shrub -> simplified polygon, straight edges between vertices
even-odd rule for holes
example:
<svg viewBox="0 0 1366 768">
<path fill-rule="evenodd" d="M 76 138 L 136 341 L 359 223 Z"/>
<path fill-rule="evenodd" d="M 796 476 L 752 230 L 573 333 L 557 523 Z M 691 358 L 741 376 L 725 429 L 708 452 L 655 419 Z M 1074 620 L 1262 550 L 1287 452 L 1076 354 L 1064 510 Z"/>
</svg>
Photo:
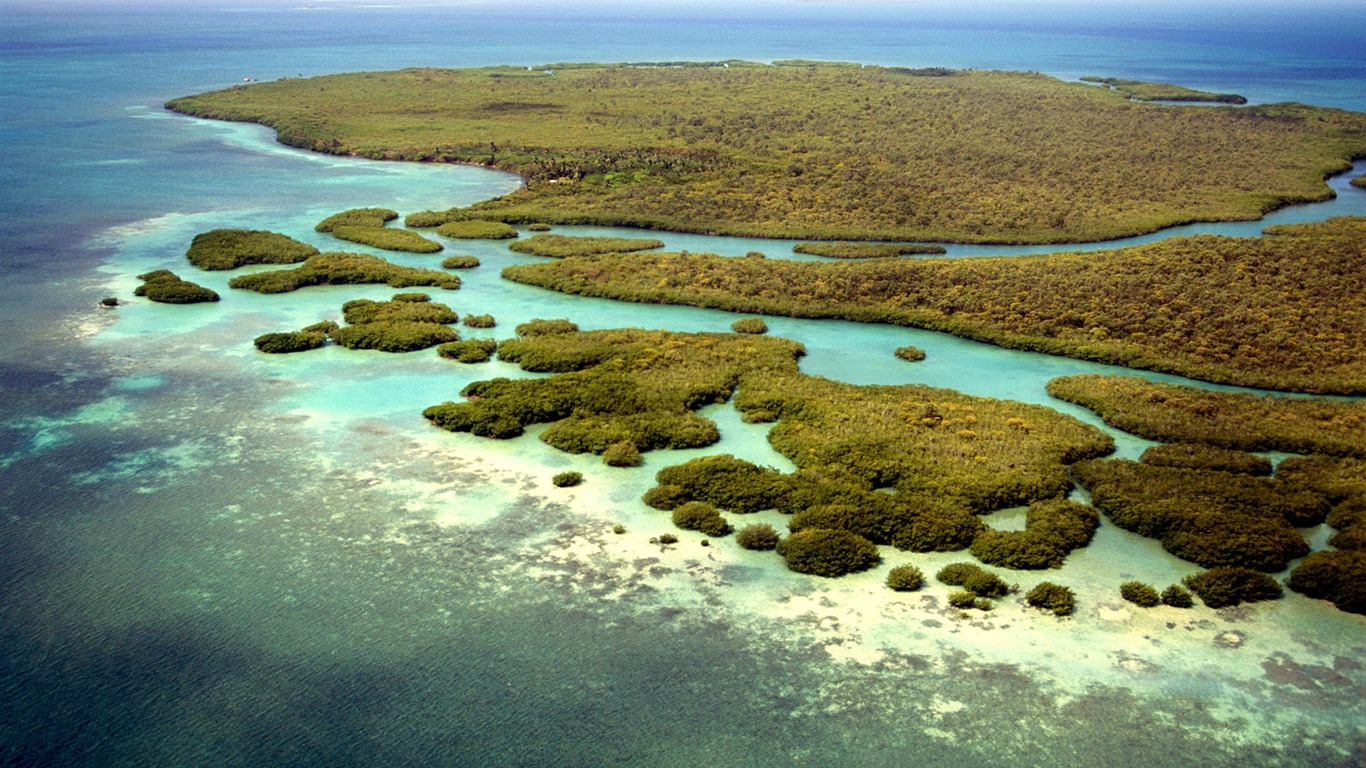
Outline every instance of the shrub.
<svg viewBox="0 0 1366 768">
<path fill-rule="evenodd" d="M 551 225 L 541 222 L 538 222 L 527 225 L 527 230 L 534 232 L 544 232 L 549 231 L 552 229 Z"/>
<path fill-rule="evenodd" d="M 813 506 L 794 514 L 789 520 L 788 526 L 790 531 L 795 532 L 809 528 L 820 528 L 844 530 L 854 533 L 875 542 L 885 539 L 881 531 L 882 520 L 870 510 L 850 504 L 835 503 Z"/>
<path fill-rule="evenodd" d="M 678 527 L 687 530 L 696 530 L 710 536 L 723 536 L 729 534 L 733 529 L 731 525 L 725 521 L 718 510 L 713 506 L 704 502 L 688 502 L 675 508 L 672 513 L 672 521 Z"/>
<path fill-rule="evenodd" d="M 1208 607 L 1217 608 L 1236 605 L 1242 602 L 1250 602 L 1280 598 L 1283 593 L 1280 585 L 1264 573 L 1245 567 L 1215 567 L 1201 573 L 1186 577 L 1183 581 Z"/>
<path fill-rule="evenodd" d="M 996 575 L 974 564 L 963 562 L 947 565 L 936 574 L 936 578 L 942 583 L 954 586 L 961 586 L 967 591 L 975 595 L 985 597 L 1000 597 L 1008 594 L 1012 588 Z"/>
<path fill-rule="evenodd" d="M 1091 492 L 1093 503 L 1120 527 L 1160 541 L 1166 550 L 1179 557 L 1207 567 L 1240 566 L 1275 572 L 1309 551 L 1307 543 L 1294 527 L 1323 519 L 1328 504 L 1322 495 L 1299 490 L 1280 481 L 1222 472 L 1149 466 L 1130 461 L 1082 461 L 1073 466 L 1073 477 Z"/>
<path fill-rule="evenodd" d="M 1120 585 L 1120 596 L 1125 600 L 1141 607 L 1153 607 L 1161 604 L 1161 599 L 1158 593 L 1153 587 L 1138 581 L 1128 581 Z"/>
<path fill-rule="evenodd" d="M 949 593 L 947 597 L 949 604 L 953 607 L 962 609 L 966 609 L 975 607 L 978 599 L 976 595 L 970 591 L 958 590 Z"/>
<path fill-rule="evenodd" d="M 472 339 L 444 343 L 438 346 L 437 353 L 442 357 L 454 360 L 461 363 L 473 364 L 487 362 L 496 348 L 496 342 L 491 339 Z"/>
<path fill-rule="evenodd" d="M 597 254 L 634 252 L 662 248 L 665 243 L 656 239 L 604 237 L 584 237 L 538 234 L 526 240 L 522 240 L 509 245 L 510 251 L 546 257 L 559 258 Z"/>
<path fill-rule="evenodd" d="M 316 332 L 298 331 L 296 332 L 272 333 L 264 334 L 255 338 L 254 345 L 259 351 L 269 354 L 277 354 L 292 353 L 310 350 L 322 347 L 326 341 L 328 335 L 324 332 Z"/>
<path fill-rule="evenodd" d="M 1193 601 L 1191 593 L 1189 591 L 1178 585 L 1173 584 L 1164 589 L 1160 596 L 1163 604 L 1171 607 L 1182 608 L 1189 608 L 1193 606 Z"/>
<path fill-rule="evenodd" d="M 894 533 L 891 543 L 899 549 L 917 552 L 956 551 L 968 547 L 981 533 L 984 526 L 980 519 L 967 510 L 959 507 L 940 505 L 921 510 L 908 525 L 902 527 Z"/>
<path fill-rule="evenodd" d="M 803 242 L 794 246 L 793 251 L 797 253 L 841 259 L 854 259 L 885 258 L 913 254 L 944 254 L 947 250 L 941 245 L 834 242 Z"/>
<path fill-rule="evenodd" d="M 736 542 L 743 548 L 753 550 L 773 550 L 779 542 L 779 535 L 772 525 L 761 523 L 753 523 L 740 528 L 736 535 Z"/>
<path fill-rule="evenodd" d="M 641 454 L 634 443 L 628 440 L 611 444 L 602 454 L 604 464 L 615 467 L 633 467 L 640 466 L 643 462 Z"/>
<path fill-rule="evenodd" d="M 374 256 L 354 253 L 328 252 L 309 257 L 299 267 L 238 276 L 229 281 L 229 287 L 269 294 L 287 292 L 310 286 L 350 284 L 372 284 L 383 283 L 395 288 L 430 286 L 453 290 L 460 286 L 459 277 L 437 270 L 403 267 Z"/>
<path fill-rule="evenodd" d="M 433 323 L 401 321 L 377 321 L 340 328 L 330 334 L 333 341 L 340 346 L 351 349 L 380 351 L 394 353 L 411 352 L 459 340 L 459 334 L 447 326 Z"/>
<path fill-rule="evenodd" d="M 551 482 L 557 487 L 563 488 L 576 486 L 582 483 L 583 479 L 582 473 L 575 471 L 566 471 L 554 475 Z"/>
<path fill-rule="evenodd" d="M 874 567 L 880 559 L 875 545 L 862 537 L 846 531 L 823 529 L 806 529 L 792 534 L 778 544 L 775 550 L 784 557 L 788 568 L 796 572 L 829 577 L 834 577 Z"/>
<path fill-rule="evenodd" d="M 907 362 L 915 362 L 924 360 L 927 357 L 925 351 L 915 346 L 905 346 L 895 349 L 895 356 Z"/>
<path fill-rule="evenodd" d="M 744 334 L 763 334 L 767 332 L 768 328 L 765 322 L 762 318 L 743 318 L 732 323 L 731 327 L 734 332 Z"/>
<path fill-rule="evenodd" d="M 386 223 L 398 218 L 398 213 L 390 209 L 373 207 L 351 209 L 329 216 L 314 226 L 317 232 L 331 233 L 338 227 L 354 226 L 369 227 L 384 227 Z"/>
<path fill-rule="evenodd" d="M 227 270 L 246 265 L 261 264 L 284 264 L 301 262 L 319 252 L 317 248 L 281 234 L 267 231 L 239 229 L 216 229 L 195 236 L 186 254 L 187 258 L 192 265 L 205 270 Z"/>
<path fill-rule="evenodd" d="M 979 596 L 986 597 L 1001 597 L 1010 593 L 1011 587 L 998 576 L 984 570 L 969 575 L 965 579 L 962 585 L 965 589 Z"/>
<path fill-rule="evenodd" d="M 354 226 L 348 225 L 335 227 L 330 233 L 337 238 L 385 250 L 429 254 L 444 250 L 442 245 L 410 230 L 388 228 L 381 226 Z"/>
<path fill-rule="evenodd" d="M 663 486 L 676 486 L 682 499 L 704 501 L 735 513 L 749 513 L 773 507 L 775 497 L 780 489 L 780 474 L 773 470 L 764 468 L 726 454 L 698 458 L 680 465 L 663 468 L 656 475 L 656 480 Z"/>
<path fill-rule="evenodd" d="M 428 323 L 442 325 L 452 324 L 458 322 L 459 316 L 445 304 L 430 301 L 426 294 L 419 293 L 397 294 L 392 300 L 380 302 L 366 299 L 359 299 L 346 302 L 342 306 L 343 317 L 346 323 L 358 325 L 382 321 L 395 322 Z"/>
<path fill-rule="evenodd" d="M 895 591 L 914 591 L 920 589 L 924 582 L 924 575 L 920 569 L 911 565 L 893 567 L 888 573 L 886 583 L 889 588 Z"/>
<path fill-rule="evenodd" d="M 492 328 L 496 326 L 495 318 L 490 314 L 471 315 L 467 314 L 463 319 L 463 323 L 466 327 L 483 329 Z"/>
<path fill-rule="evenodd" d="M 936 573 L 936 579 L 942 583 L 953 586 L 962 586 L 968 577 L 974 574 L 983 572 L 980 567 L 972 563 L 960 562 L 946 565 Z"/>
<path fill-rule="evenodd" d="M 579 330 L 578 325 L 566 319 L 542 319 L 538 318 L 516 326 L 515 331 L 518 336 L 525 338 L 548 335 L 572 333 Z"/>
<path fill-rule="evenodd" d="M 111 308 L 119 306 L 119 301 L 117 297 L 103 297 L 99 303 L 101 307 Z"/>
<path fill-rule="evenodd" d="M 137 279 L 144 280 L 143 284 L 135 289 L 135 295 L 145 297 L 154 302 L 177 304 L 216 302 L 221 299 L 216 292 L 192 282 L 183 280 L 174 273 L 163 269 L 139 275 Z"/>
<path fill-rule="evenodd" d="M 517 230 L 510 225 L 500 222 L 481 220 L 459 220 L 441 224 L 436 230 L 438 235 L 454 239 L 510 239 L 518 237 Z"/>
<path fill-rule="evenodd" d="M 1313 553 L 1307 557 L 1293 569 L 1287 581 L 1288 587 L 1309 597 L 1330 600 L 1342 611 L 1366 615 L 1366 551 L 1358 549 L 1347 551 L 1325 551 Z"/>
<path fill-rule="evenodd" d="M 994 608 L 994 604 L 992 600 L 980 597 L 974 601 L 973 606 L 977 609 L 985 612 L 990 611 Z"/>
<path fill-rule="evenodd" d="M 689 496 L 681 486 L 670 484 L 661 484 L 647 491 L 641 500 L 649 506 L 666 511 L 671 511 L 680 505 L 690 500 Z"/>
<path fill-rule="evenodd" d="M 1201 444 L 1175 443 L 1155 446 L 1146 449 L 1140 458 L 1141 462 L 1148 465 L 1221 471 L 1260 476 L 1266 476 L 1272 474 L 1272 464 L 1269 459 L 1248 452 Z"/>
<path fill-rule="evenodd" d="M 613 533 L 618 535 L 626 533 L 626 527 L 622 524 L 615 524 L 612 528 Z"/>
<path fill-rule="evenodd" d="M 679 540 L 677 536 L 671 533 L 665 533 L 657 537 L 657 542 L 662 545 L 671 545 L 677 543 Z"/>
<path fill-rule="evenodd" d="M 480 262 L 477 257 L 470 255 L 451 255 L 442 260 L 441 265 L 444 269 L 468 269 L 475 268 L 480 266 Z"/>
<path fill-rule="evenodd" d="M 1046 581 L 1039 584 L 1028 592 L 1026 596 L 1026 602 L 1031 606 L 1051 611 L 1060 617 L 1072 614 L 1075 606 L 1075 597 L 1072 589 L 1050 582 Z"/>
</svg>

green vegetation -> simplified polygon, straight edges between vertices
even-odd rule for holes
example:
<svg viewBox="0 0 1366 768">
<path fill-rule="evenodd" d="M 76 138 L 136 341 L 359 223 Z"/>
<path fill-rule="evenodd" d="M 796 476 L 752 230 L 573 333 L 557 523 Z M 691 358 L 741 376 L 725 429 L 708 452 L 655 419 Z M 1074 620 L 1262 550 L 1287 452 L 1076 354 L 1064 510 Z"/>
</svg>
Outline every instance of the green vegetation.
<svg viewBox="0 0 1366 768">
<path fill-rule="evenodd" d="M 1183 583 L 1198 595 L 1205 604 L 1212 608 L 1220 608 L 1244 603 L 1281 598 L 1283 592 L 1281 586 L 1264 573 L 1250 568 L 1234 567 L 1217 567 L 1182 579 Z"/>
<path fill-rule="evenodd" d="M 1366 218 L 1339 218 L 1316 224 L 1269 228 L 1266 238 L 1180 237 L 1112 251 L 995 258 L 890 260 L 830 263 L 720 257 L 715 255 L 642 253 L 631 258 L 589 257 L 506 268 L 502 274 L 512 280 L 568 293 L 648 303 L 684 304 L 740 312 L 887 323 L 936 330 L 1002 346 L 1172 373 L 1217 382 L 1305 392 L 1366 394 L 1366 290 L 1360 291 L 1359 266 L 1366 258 Z"/>
<path fill-rule="evenodd" d="M 861 489 L 896 488 L 898 498 L 890 502 L 894 507 L 944 510 L 955 505 L 978 514 L 1062 495 L 1072 488 L 1066 465 L 1084 458 L 1104 455 L 1114 448 L 1110 438 L 1098 430 L 1043 406 L 964 395 L 953 391 L 916 385 L 858 386 L 805 375 L 773 375 L 748 379 L 734 401 L 749 422 L 778 421 L 768 435 L 773 447 L 801 468 Z M 873 510 L 888 502 L 871 501 L 866 493 L 840 493 Z"/>
<path fill-rule="evenodd" d="M 332 333 L 331 338 L 340 346 L 355 349 L 365 349 L 399 353 L 419 350 L 459 340 L 459 334 L 448 326 L 427 322 L 399 321 L 376 321 L 342 327 Z"/>
<path fill-rule="evenodd" d="M 483 329 L 492 328 L 496 326 L 496 322 L 493 316 L 489 314 L 472 315 L 467 314 L 462 321 L 465 326 L 470 328 Z"/>
<path fill-rule="evenodd" d="M 342 307 L 344 321 L 351 324 L 365 324 L 380 321 L 400 321 L 429 323 L 445 325 L 458 322 L 458 314 L 451 310 L 447 305 L 433 302 L 426 293 L 397 294 L 388 301 L 379 302 L 367 299 L 359 299 L 346 302 Z"/>
<path fill-rule="evenodd" d="M 950 606 L 961 609 L 968 609 L 976 607 L 978 599 L 977 595 L 968 590 L 957 590 L 949 593 L 947 599 Z"/>
<path fill-rule="evenodd" d="M 672 521 L 677 527 L 687 530 L 695 530 L 714 537 L 725 536 L 732 532 L 733 528 L 720 514 L 716 507 L 704 502 L 689 502 L 679 506 L 672 511 Z"/>
<path fill-rule="evenodd" d="M 1109 425 L 1144 438 L 1179 443 L 1197 443 L 1244 451 L 1278 451 L 1366 457 L 1366 401 L 1293 398 L 1209 390 L 1173 384 L 1154 383 L 1137 377 L 1093 375 L 1058 377 L 1047 384 L 1049 395 L 1092 409 Z M 1239 460 L 1229 455 L 1206 452 L 1201 455 L 1214 462 L 1221 455 L 1238 464 Z M 1182 449 L 1172 448 L 1159 454 L 1171 458 Z"/>
<path fill-rule="evenodd" d="M 779 542 L 776 547 L 777 553 L 783 557 L 789 569 L 796 572 L 827 577 L 837 577 L 845 574 L 866 570 L 875 566 L 881 560 L 876 546 L 862 537 L 846 531 L 812 528 L 794 533 Z"/>
<path fill-rule="evenodd" d="M 111 297 L 103 297 L 99 303 L 100 306 L 106 308 L 114 308 L 118 307 L 120 303 L 117 297 Z"/>
<path fill-rule="evenodd" d="M 763 551 L 774 549 L 778 543 L 780 538 L 776 529 L 771 525 L 760 523 L 753 523 L 740 528 L 736 535 L 736 543 L 746 549 Z"/>
<path fill-rule="evenodd" d="M 309 257 L 303 264 L 295 268 L 242 275 L 231 279 L 228 286 L 267 294 L 287 292 L 310 286 L 326 285 L 383 283 L 396 288 L 419 286 L 431 286 L 450 290 L 460 288 L 459 278 L 440 271 L 399 266 L 378 257 L 353 253 L 328 252 Z"/>
<path fill-rule="evenodd" d="M 1031 606 L 1050 611 L 1059 616 L 1066 616 L 1074 613 L 1075 603 L 1075 597 L 1072 589 L 1046 581 L 1037 585 L 1026 594 L 1026 602 Z"/>
<path fill-rule="evenodd" d="M 515 332 L 518 336 L 526 338 L 547 335 L 565 334 L 577 332 L 579 328 L 576 324 L 566 319 L 536 319 L 516 326 Z"/>
<path fill-rule="evenodd" d="M 526 226 L 527 231 L 540 232 L 546 232 L 552 229 L 551 225 L 540 222 L 535 222 Z"/>
<path fill-rule="evenodd" d="M 397 211 L 384 208 L 359 208 L 348 210 L 332 215 L 315 225 L 316 232 L 331 233 L 338 227 L 365 227 L 380 228 L 385 226 L 387 222 L 397 219 L 399 215 Z"/>
<path fill-rule="evenodd" d="M 575 471 L 566 471 L 557 474 L 552 477 L 552 484 L 559 488 L 573 487 L 581 484 L 583 480 L 582 473 Z"/>
<path fill-rule="evenodd" d="M 793 245 L 793 252 L 839 259 L 854 259 L 887 258 L 915 254 L 945 254 L 947 249 L 939 245 L 835 242 L 804 242 Z"/>
<path fill-rule="evenodd" d="M 936 579 L 945 584 L 958 586 L 978 597 L 1001 597 L 1010 593 L 1013 589 L 998 576 L 972 563 L 961 562 L 948 565 L 937 572 Z"/>
<path fill-rule="evenodd" d="M 1281 481 L 1216 471 L 1155 467 L 1130 461 L 1083 461 L 1072 466 L 1075 479 L 1090 491 L 1094 505 L 1122 528 L 1159 540 L 1169 553 L 1204 566 L 1240 566 L 1267 571 L 1280 571 L 1292 560 L 1306 555 L 1310 548 L 1295 527 L 1321 523 L 1330 508 L 1324 495 Z"/>
<path fill-rule="evenodd" d="M 263 82 L 171 101 L 167 107 L 187 114 L 270 124 L 284 144 L 325 152 L 374 158 L 476 163 L 520 173 L 528 184 L 505 197 L 427 218 L 474 217 L 512 222 L 584 223 L 774 237 L 868 241 L 1062 242 L 1114 238 L 1192 221 L 1254 218 L 1282 205 L 1330 197 L 1324 178 L 1366 152 L 1366 116 L 1291 103 L 1215 110 L 1134 103 L 1124 93 L 1029 73 L 802 65 L 636 67 L 585 65 L 542 71 L 412 69 Z"/>
<path fill-rule="evenodd" d="M 470 269 L 480 266 L 480 262 L 478 258 L 471 255 L 452 255 L 442 260 L 441 266 L 446 269 Z"/>
<path fill-rule="evenodd" d="M 437 353 L 442 357 L 469 364 L 483 363 L 489 361 L 497 346 L 496 340 L 488 339 L 473 339 L 443 343 L 437 347 Z"/>
<path fill-rule="evenodd" d="M 1353 613 L 1366 614 L 1366 550 L 1358 548 L 1352 550 L 1315 552 L 1304 559 L 1291 573 L 1287 581 L 1288 587 L 1307 596 L 1331 601 L 1341 610 Z"/>
<path fill-rule="evenodd" d="M 388 352 L 408 352 L 459 341 L 459 333 L 447 326 L 458 321 L 458 315 L 443 304 L 431 302 L 428 295 L 420 293 L 396 294 L 390 301 L 380 302 L 364 299 L 349 301 L 342 306 L 344 320 L 351 325 L 331 330 L 330 337 L 339 346 L 355 349 L 369 349 Z"/>
<path fill-rule="evenodd" d="M 410 230 L 379 227 L 347 226 L 338 226 L 331 231 L 332 235 L 340 239 L 386 250 L 429 254 L 438 252 L 444 249 L 442 245 Z"/>
<path fill-rule="evenodd" d="M 731 328 L 736 333 L 757 335 L 767 333 L 768 328 L 765 322 L 762 318 L 743 318 L 732 323 Z"/>
<path fill-rule="evenodd" d="M 904 346 L 896 349 L 894 354 L 898 358 L 908 362 L 916 362 L 924 360 L 927 357 L 925 351 L 915 346 Z"/>
<path fill-rule="evenodd" d="M 616 253 L 627 253 L 662 248 L 665 243 L 656 239 L 642 239 L 607 237 L 585 237 L 539 234 L 525 240 L 520 240 L 509 245 L 510 250 L 521 253 L 554 258 L 563 258 L 586 255 Z"/>
<path fill-rule="evenodd" d="M 1141 462 L 1149 465 L 1193 469 L 1203 469 L 1259 476 L 1269 476 L 1273 469 L 1271 461 L 1264 457 L 1242 451 L 1195 443 L 1177 443 L 1150 447 L 1140 457 Z"/>
<path fill-rule="evenodd" d="M 719 334 L 680 334 L 632 329 L 578 333 L 568 320 L 537 320 L 518 327 L 519 338 L 500 343 L 498 357 L 530 371 L 557 373 L 547 378 L 474 382 L 463 391 L 470 401 L 433 406 L 423 413 L 439 427 L 486 436 L 515 437 L 525 424 L 555 422 L 540 439 L 567 452 L 604 453 L 611 445 L 628 440 L 640 451 L 710 445 L 720 438 L 714 423 L 693 413 L 698 407 L 727 400 L 744 375 L 752 371 L 794 371 L 801 346 L 785 339 L 753 338 Z"/>
<path fill-rule="evenodd" d="M 155 302 L 177 304 L 216 302 L 220 300 L 220 296 L 214 291 L 192 282 L 186 281 L 169 270 L 161 269 L 136 276 L 144 283 L 133 290 L 135 295 L 144 297 Z"/>
<path fill-rule="evenodd" d="M 895 591 L 914 591 L 920 589 L 924 583 L 924 575 L 920 569 L 911 565 L 896 566 L 889 570 L 886 580 L 887 587 Z"/>
<path fill-rule="evenodd" d="M 1169 586 L 1163 590 L 1160 596 L 1162 603 L 1170 607 L 1183 608 L 1189 608 L 1193 606 L 1193 599 L 1191 593 L 1182 587 L 1174 584 Z"/>
<path fill-rule="evenodd" d="M 1287 457 L 1276 468 L 1276 477 L 1291 485 L 1315 491 L 1327 497 L 1331 503 L 1338 505 L 1329 519 L 1330 524 L 1340 529 L 1346 527 L 1332 521 L 1336 517 L 1345 522 L 1339 515 L 1355 501 L 1359 504 L 1366 503 L 1366 460 L 1354 458 L 1322 456 Z"/>
<path fill-rule="evenodd" d="M 628 440 L 624 440 L 609 445 L 602 455 L 605 465 L 616 467 L 633 467 L 640 466 L 643 462 L 643 458 L 634 443 Z"/>
<path fill-rule="evenodd" d="M 1088 544 L 1099 524 L 1099 516 L 1093 507 L 1063 499 L 1052 499 L 1031 504 L 1027 513 L 1025 530 L 1002 532 L 986 528 L 972 543 L 970 549 L 973 556 L 985 563 L 1013 569 L 1032 569 L 1059 568 L 1070 551 Z"/>
<path fill-rule="evenodd" d="M 335 322 L 324 321 L 294 332 L 269 333 L 256 337 L 254 344 L 259 351 L 270 354 L 279 354 L 299 352 L 320 348 L 324 346 L 331 333 L 340 328 Z"/>
<path fill-rule="evenodd" d="M 319 253 L 317 248 L 281 234 L 267 231 L 238 229 L 218 229 L 202 233 L 194 237 L 186 255 L 191 264 L 203 270 L 227 270 L 246 265 L 297 263 Z"/>
<path fill-rule="evenodd" d="M 705 457 L 659 471 L 656 486 L 644 496 L 645 503 L 668 511 L 687 501 L 703 501 L 738 514 L 773 508 L 791 515 L 790 530 L 834 529 L 854 533 L 870 541 L 912 551 L 950 551 L 965 548 L 983 533 L 983 524 L 974 514 L 1055 497 L 1071 488 L 1066 465 L 1085 456 L 1103 455 L 1112 448 L 1107 436 L 1047 408 L 985 399 L 920 386 L 859 387 L 793 373 L 768 372 L 743 378 L 735 403 L 749 421 L 779 421 L 769 434 L 771 444 L 800 468 L 788 475 L 725 455 Z M 1035 527 L 1049 535 L 1051 558 L 1089 540 L 1096 514 L 1082 515 L 1071 502 L 1049 502 L 1035 510 Z"/>
<path fill-rule="evenodd" d="M 1130 581 L 1120 584 L 1120 594 L 1123 599 L 1141 607 L 1154 607 L 1161 604 L 1162 600 L 1156 589 L 1144 583 L 1136 581 Z"/>
<path fill-rule="evenodd" d="M 1078 79 L 1085 82 L 1106 85 L 1136 101 L 1197 102 L 1242 105 L 1247 103 L 1247 98 L 1236 94 L 1199 91 L 1176 85 L 1104 77 L 1086 76 Z"/>
<path fill-rule="evenodd" d="M 510 239 L 518 237 L 516 229 L 506 223 L 484 220 L 470 219 L 451 221 L 441 224 L 437 229 L 437 234 L 443 237 L 454 239 Z M 411 220 L 407 223 L 411 226 L 420 226 Z"/>
</svg>

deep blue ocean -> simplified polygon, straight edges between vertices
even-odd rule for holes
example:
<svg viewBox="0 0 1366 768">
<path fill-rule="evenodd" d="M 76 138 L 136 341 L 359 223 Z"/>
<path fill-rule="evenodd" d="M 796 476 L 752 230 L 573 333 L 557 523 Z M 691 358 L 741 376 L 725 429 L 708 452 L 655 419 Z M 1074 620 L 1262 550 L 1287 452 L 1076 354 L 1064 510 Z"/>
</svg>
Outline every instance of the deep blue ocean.
<svg viewBox="0 0 1366 768">
<path fill-rule="evenodd" d="M 779 766 L 1354 766 L 1366 759 L 1366 621 L 1296 595 L 1255 609 L 1132 614 L 1109 592 L 1129 577 L 1168 583 L 1196 569 L 1109 525 L 1053 579 L 1076 588 L 1084 608 L 1074 620 L 1042 622 L 1014 603 L 967 623 L 921 598 L 889 598 L 878 573 L 826 583 L 690 539 L 667 551 L 644 540 L 670 526 L 637 500 L 658 468 L 710 451 L 788 467 L 727 405 L 710 410 L 724 437 L 712 450 L 649 458 L 640 470 L 605 470 L 594 458 L 561 455 L 530 436 L 502 443 L 432 431 L 419 412 L 476 379 L 520 373 L 506 363 L 457 368 L 424 353 L 394 356 L 334 349 L 266 359 L 250 347 L 254 335 L 311 324 L 353 297 L 385 298 L 391 290 L 331 287 L 272 297 L 231 293 L 223 273 L 198 273 L 183 260 L 193 234 L 222 226 L 273 229 L 326 247 L 312 223 L 345 208 L 378 205 L 406 212 L 467 204 L 516 189 L 517 178 L 479 168 L 427 167 L 310 155 L 278 146 L 263 128 L 204 122 L 164 112 L 166 99 L 243 82 L 356 70 L 594 61 L 834 59 L 886 65 L 1033 70 L 1065 79 L 1097 74 L 1245 94 L 1253 103 L 1295 101 L 1366 112 L 1366 26 L 1359 2 L 1321 2 L 1295 9 L 1259 4 L 964 3 L 960 8 L 897 2 L 613 3 L 125 3 L 4 1 L 0 6 L 0 684 L 0 766 Z M 770 330 L 808 345 L 804 370 L 859 383 L 917 382 L 1047 404 L 1043 383 L 1053 376 L 1111 369 L 898 328 L 772 318 Z M 499 280 L 500 266 L 528 261 L 494 242 L 465 248 L 485 262 L 448 301 L 460 312 L 494 313 L 502 330 L 532 317 L 570 317 L 583 326 L 726 330 L 734 316 L 701 309 L 626 305 L 541 292 Z M 1366 191 L 1346 185 L 1364 163 L 1333 181 L 1335 201 L 1283 210 L 1261 222 L 1183 227 L 1127 243 L 1198 231 L 1254 236 L 1264 224 L 1366 214 Z M 215 306 L 170 307 L 132 300 L 137 273 L 168 267 L 225 295 Z M 784 252 L 791 244 L 664 234 L 669 248 L 724 253 Z M 551 487 L 549 475 L 579 469 L 589 481 L 573 493 Z M 931 571 L 964 555 L 887 556 Z M 890 350 L 910 342 L 930 352 L 915 368 L 894 359 Z M 1136 456 L 1148 443 L 1116 432 L 1120 455 Z M 952 247 L 953 256 L 1032 250 Z M 110 294 L 129 300 L 114 312 L 96 306 Z"/>
</svg>

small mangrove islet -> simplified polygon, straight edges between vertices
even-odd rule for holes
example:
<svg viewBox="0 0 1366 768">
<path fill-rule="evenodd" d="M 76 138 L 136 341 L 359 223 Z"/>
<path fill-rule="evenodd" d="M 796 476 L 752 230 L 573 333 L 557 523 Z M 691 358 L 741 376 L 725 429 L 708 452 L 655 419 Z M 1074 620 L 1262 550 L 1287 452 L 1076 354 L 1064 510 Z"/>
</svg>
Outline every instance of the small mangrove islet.
<svg viewBox="0 0 1366 768">
<path fill-rule="evenodd" d="M 796 244 L 792 249 L 795 253 L 821 256 L 829 258 L 844 259 L 890 258 L 905 255 L 933 255 L 946 253 L 946 249 L 939 245 L 873 243 L 827 242 L 805 242 Z"/>
<path fill-rule="evenodd" d="M 170 270 L 160 269 L 136 276 L 144 282 L 134 290 L 134 294 L 158 303 L 181 304 L 216 302 L 221 299 L 217 292 L 181 278 Z"/>
<path fill-rule="evenodd" d="M 228 282 L 230 287 L 268 294 L 288 292 L 311 286 L 353 284 L 385 284 L 395 288 L 427 286 L 452 290 L 460 287 L 459 277 L 438 270 L 404 267 L 374 256 L 354 253 L 326 252 L 310 257 L 297 268 L 261 272 L 235 277 Z"/>
<path fill-rule="evenodd" d="M 459 333 L 447 326 L 458 321 L 459 316 L 446 305 L 432 302 L 426 293 L 403 293 L 382 302 L 365 299 L 350 300 L 342 306 L 343 317 L 347 325 L 341 326 L 334 322 L 324 321 L 294 332 L 264 334 L 255 339 L 255 345 L 261 352 L 274 354 L 300 352 L 322 347 L 328 339 L 340 346 L 353 349 L 369 349 L 388 352 L 406 352 L 459 342 Z"/>
<path fill-rule="evenodd" d="M 317 248 L 279 233 L 259 230 L 235 229 L 218 229 L 202 233 L 194 237 L 186 255 L 192 265 L 205 270 L 230 270 L 246 265 L 299 263 L 320 252 Z"/>
<path fill-rule="evenodd" d="M 509 249 L 515 252 L 553 258 L 612 253 L 626 253 L 663 248 L 665 243 L 659 239 L 645 238 L 592 237 L 571 236 L 548 234 L 539 234 L 509 244 Z"/>
</svg>

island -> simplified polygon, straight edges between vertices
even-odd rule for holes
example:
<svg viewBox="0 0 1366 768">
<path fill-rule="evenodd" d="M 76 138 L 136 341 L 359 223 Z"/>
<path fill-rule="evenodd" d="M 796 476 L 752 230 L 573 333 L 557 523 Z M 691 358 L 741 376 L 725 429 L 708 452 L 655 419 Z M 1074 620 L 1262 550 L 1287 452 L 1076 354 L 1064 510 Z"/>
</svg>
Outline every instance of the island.
<svg viewBox="0 0 1366 768">
<path fill-rule="evenodd" d="M 1034 73 L 904 68 L 794 61 L 772 65 L 730 61 L 687 66 L 555 65 L 534 68 L 412 69 L 260 82 L 173 100 L 166 106 L 184 114 L 269 125 L 285 145 L 368 158 L 470 163 L 516 172 L 527 184 L 512 194 L 464 208 L 409 215 L 407 224 L 426 227 L 462 219 L 631 226 L 679 231 L 820 240 L 946 241 L 980 243 L 1061 243 L 1119 238 L 1195 221 L 1250 220 L 1282 206 L 1332 197 L 1324 179 L 1366 154 L 1366 114 L 1294 104 L 1246 106 L 1176 106 L 1130 101 L 1129 93 Z"/>
</svg>

